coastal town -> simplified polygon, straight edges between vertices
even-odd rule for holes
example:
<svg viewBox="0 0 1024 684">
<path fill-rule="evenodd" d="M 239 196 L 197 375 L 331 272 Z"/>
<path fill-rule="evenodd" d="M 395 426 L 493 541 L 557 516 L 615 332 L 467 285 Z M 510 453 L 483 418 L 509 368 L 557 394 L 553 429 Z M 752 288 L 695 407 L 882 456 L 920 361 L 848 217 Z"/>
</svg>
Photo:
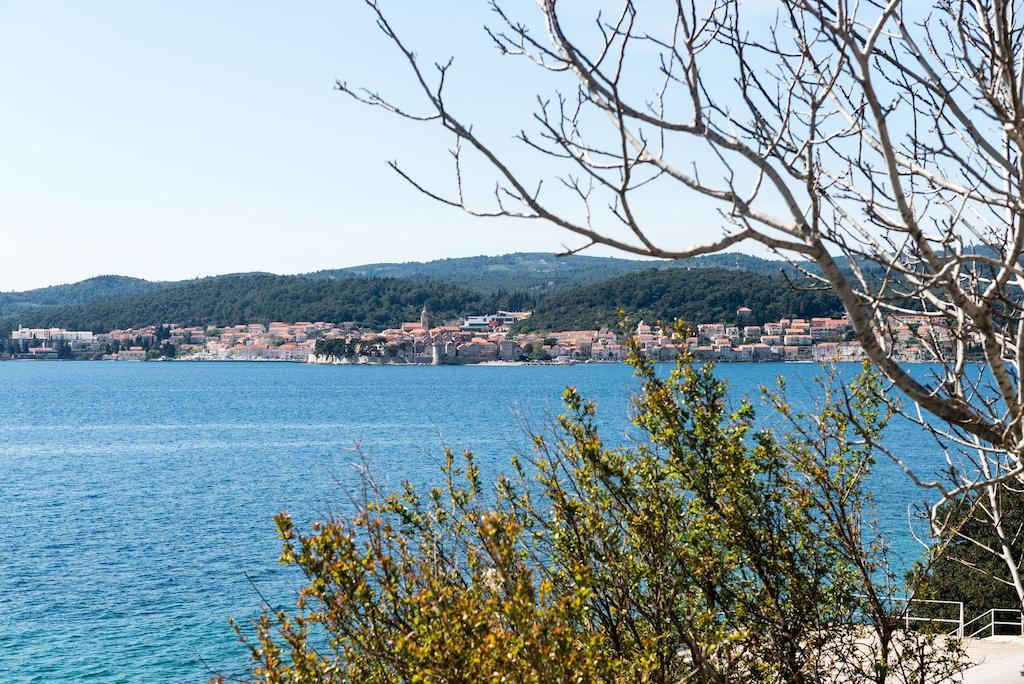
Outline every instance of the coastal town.
<svg viewBox="0 0 1024 684">
<path fill-rule="evenodd" d="M 530 316 L 530 312 L 502 311 L 489 315 L 475 315 L 433 326 L 426 307 L 418 319 L 383 330 L 366 330 L 350 322 L 287 322 L 253 323 L 225 326 L 189 326 L 170 323 L 98 333 L 57 328 L 19 328 L 11 333 L 7 357 L 18 359 L 86 359 L 126 361 L 169 360 L 194 361 L 282 361 L 308 363 L 331 363 L 452 365 L 490 363 L 546 363 L 621 362 L 627 357 L 626 335 L 609 328 L 517 334 L 511 328 Z M 796 362 L 859 361 L 865 356 L 847 318 L 785 318 L 759 325 L 751 323 L 754 312 L 743 306 L 736 311 L 736 323 L 701 323 L 683 337 L 671 329 L 640 320 L 628 333 L 647 356 L 658 361 L 672 361 L 684 344 L 696 360 L 723 362 Z M 888 345 L 901 362 L 927 362 L 952 349 L 953 339 L 948 329 L 924 316 L 905 315 L 890 320 Z"/>
</svg>

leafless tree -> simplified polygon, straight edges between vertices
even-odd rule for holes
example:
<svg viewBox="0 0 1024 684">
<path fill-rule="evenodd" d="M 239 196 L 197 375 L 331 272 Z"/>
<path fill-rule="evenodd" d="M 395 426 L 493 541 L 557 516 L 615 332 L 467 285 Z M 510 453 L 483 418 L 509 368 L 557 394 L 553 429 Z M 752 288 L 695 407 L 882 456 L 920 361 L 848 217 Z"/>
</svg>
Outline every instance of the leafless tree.
<svg viewBox="0 0 1024 684">
<path fill-rule="evenodd" d="M 445 100 L 452 62 L 426 65 L 396 32 L 376 0 L 366 0 L 383 32 L 405 57 L 426 109 L 422 115 L 402 108 L 376 92 L 338 82 L 340 91 L 402 117 L 438 124 L 454 136 L 455 171 L 451 193 L 423 185 L 393 162 L 392 167 L 423 193 L 475 215 L 543 219 L 583 238 L 573 252 L 600 244 L 638 255 L 680 260 L 754 242 L 779 255 L 806 278 L 838 295 L 864 352 L 906 400 L 904 414 L 936 438 L 945 461 L 922 473 L 894 452 L 891 456 L 922 487 L 934 491 L 933 526 L 941 533 L 940 503 L 963 495 L 994 492 L 1024 477 L 1024 387 L 1019 376 L 1024 358 L 1024 273 L 1020 259 L 1024 241 L 1024 39 L 1024 6 L 1010 0 L 763 0 L 671 0 L 639 3 L 629 0 L 583 24 L 566 20 L 559 0 L 541 0 L 518 16 L 496 1 L 490 36 L 501 53 L 530 60 L 565 85 L 561 91 L 539 101 L 531 131 L 517 137 L 540 156 L 557 183 L 537 184 L 492 141 L 482 139 Z M 699 245 L 684 227 L 663 238 L 644 217 L 643 192 L 686 190 L 719 204 L 724 228 L 721 237 Z M 899 363 L 895 355 L 894 323 L 910 315 L 940 369 L 927 378 Z M 480 209 L 462 190 L 467 151 L 489 166 L 496 180 L 493 202 Z M 1000 543 L 990 549 L 1005 560 L 1015 587 L 1024 602 L 1016 531 L 1000 529 L 998 510 L 989 511 Z M 579 211 L 566 209 L 566 194 L 579 203 Z"/>
</svg>

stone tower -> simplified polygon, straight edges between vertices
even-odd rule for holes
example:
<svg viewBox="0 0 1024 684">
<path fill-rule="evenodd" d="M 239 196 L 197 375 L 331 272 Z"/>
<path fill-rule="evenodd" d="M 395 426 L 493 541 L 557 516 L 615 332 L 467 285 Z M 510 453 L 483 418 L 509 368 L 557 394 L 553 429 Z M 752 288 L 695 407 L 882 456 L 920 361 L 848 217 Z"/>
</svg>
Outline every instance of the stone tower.
<svg viewBox="0 0 1024 684">
<path fill-rule="evenodd" d="M 427 309 L 425 304 L 421 311 L 420 318 L 420 326 L 423 331 L 429 331 L 429 318 Z"/>
</svg>

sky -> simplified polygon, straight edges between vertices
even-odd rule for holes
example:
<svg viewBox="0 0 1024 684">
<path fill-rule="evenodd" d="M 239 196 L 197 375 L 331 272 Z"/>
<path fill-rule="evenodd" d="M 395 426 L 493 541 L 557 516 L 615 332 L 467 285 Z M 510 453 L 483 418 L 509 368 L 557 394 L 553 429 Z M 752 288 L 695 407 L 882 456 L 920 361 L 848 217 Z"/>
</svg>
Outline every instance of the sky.
<svg viewBox="0 0 1024 684">
<path fill-rule="evenodd" d="M 385 165 L 392 158 L 439 193 L 451 190 L 450 140 L 438 126 L 404 122 L 334 91 L 335 79 L 372 86 L 416 110 L 421 102 L 395 48 L 378 31 L 368 8 L 356 0 L 293 2 L 21 2 L 0 2 L 0 291 L 21 290 L 111 273 L 166 280 L 245 271 L 296 273 L 383 261 L 405 261 L 521 251 L 556 251 L 581 245 L 579 238 L 544 222 L 473 218 L 419 194 Z M 528 62 L 500 57 L 482 28 L 495 22 L 485 0 L 443 2 L 381 0 L 399 33 L 428 64 L 454 57 L 449 99 L 486 139 L 508 153 L 510 160 L 529 173 L 541 162 L 514 143 L 513 135 L 529 123 L 538 92 L 551 92 L 550 84 Z M 682 217 L 694 237 L 719 235 L 721 223 L 714 208 L 695 203 L 652 202 L 651 225 L 674 230 Z M 493 178 L 474 169 L 469 184 L 479 205 L 489 208 Z M 533 2 L 516 2 L 522 12 L 532 12 Z"/>
</svg>

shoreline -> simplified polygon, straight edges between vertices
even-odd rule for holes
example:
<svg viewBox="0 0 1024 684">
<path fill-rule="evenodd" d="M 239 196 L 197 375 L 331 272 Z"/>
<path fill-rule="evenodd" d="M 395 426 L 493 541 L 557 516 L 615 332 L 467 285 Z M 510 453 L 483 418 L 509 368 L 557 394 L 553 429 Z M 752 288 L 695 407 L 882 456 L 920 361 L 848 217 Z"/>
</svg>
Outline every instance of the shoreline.
<svg viewBox="0 0 1024 684">
<path fill-rule="evenodd" d="M 146 360 L 90 359 L 24 358 L 3 358 L 0 362 L 108 362 L 128 364 L 179 362 L 186 363 L 233 363 L 288 364 L 319 366 L 339 366 L 420 367 L 517 367 L 540 366 L 563 367 L 593 365 L 627 365 L 626 360 L 583 360 L 568 362 L 538 361 L 513 361 L 491 360 L 470 363 L 442 364 L 407 362 L 300 361 L 284 359 L 236 359 L 214 358 L 166 358 Z M 862 364 L 864 359 L 783 360 L 747 361 L 731 360 L 693 359 L 699 363 L 712 363 L 716 365 L 761 365 L 770 364 L 789 365 L 812 364 Z M 941 363 L 935 360 L 920 360 L 896 359 L 897 363 L 904 364 L 924 365 Z M 672 364 L 674 360 L 655 360 L 655 364 Z"/>
</svg>

